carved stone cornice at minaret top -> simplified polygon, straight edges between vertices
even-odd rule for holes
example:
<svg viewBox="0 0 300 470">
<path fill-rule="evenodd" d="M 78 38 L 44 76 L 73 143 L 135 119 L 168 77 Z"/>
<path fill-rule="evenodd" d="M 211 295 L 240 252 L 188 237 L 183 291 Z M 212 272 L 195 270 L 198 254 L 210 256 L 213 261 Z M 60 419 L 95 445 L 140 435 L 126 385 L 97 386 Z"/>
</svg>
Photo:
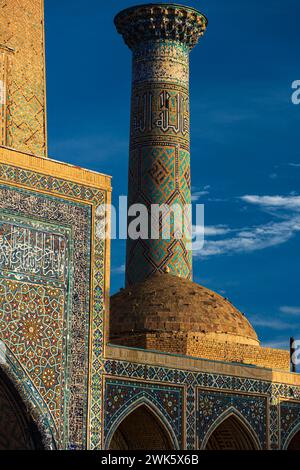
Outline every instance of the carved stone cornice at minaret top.
<svg viewBox="0 0 300 470">
<path fill-rule="evenodd" d="M 132 49 L 146 41 L 161 40 L 177 40 L 191 49 L 196 45 L 200 37 L 204 34 L 208 22 L 206 17 L 196 9 L 176 4 L 147 4 L 129 8 L 122 11 L 115 17 L 115 24 L 119 33 L 123 35 L 124 40 L 128 47 Z"/>
</svg>

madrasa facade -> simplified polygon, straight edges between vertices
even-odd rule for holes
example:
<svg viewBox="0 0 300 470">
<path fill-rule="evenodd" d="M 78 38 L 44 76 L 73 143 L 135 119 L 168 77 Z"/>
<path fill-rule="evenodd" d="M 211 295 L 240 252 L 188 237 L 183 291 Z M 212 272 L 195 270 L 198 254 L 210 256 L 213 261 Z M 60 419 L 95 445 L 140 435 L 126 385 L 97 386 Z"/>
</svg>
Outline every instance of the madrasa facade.
<svg viewBox="0 0 300 470">
<path fill-rule="evenodd" d="M 110 223 L 111 177 L 50 159 L 47 150 L 43 0 L 0 0 L 0 103 L 1 107 L 0 182 L 0 449 L 181 450 L 231 450 L 300 449 L 300 376 L 290 372 L 290 355 L 288 351 L 263 348 L 251 324 L 229 301 L 192 280 L 192 259 L 187 240 L 170 234 L 170 239 L 127 239 L 126 287 L 110 298 L 110 241 L 108 231 Z M 207 28 L 207 18 L 194 8 L 164 3 L 143 5 L 126 9 L 116 16 L 114 24 L 133 54 L 128 203 L 185 205 L 191 202 L 190 146 L 189 55 Z M 199 60 L 198 52 L 196 47 L 192 59 Z M 188 227 L 191 223 L 188 213 L 184 222 Z"/>
</svg>

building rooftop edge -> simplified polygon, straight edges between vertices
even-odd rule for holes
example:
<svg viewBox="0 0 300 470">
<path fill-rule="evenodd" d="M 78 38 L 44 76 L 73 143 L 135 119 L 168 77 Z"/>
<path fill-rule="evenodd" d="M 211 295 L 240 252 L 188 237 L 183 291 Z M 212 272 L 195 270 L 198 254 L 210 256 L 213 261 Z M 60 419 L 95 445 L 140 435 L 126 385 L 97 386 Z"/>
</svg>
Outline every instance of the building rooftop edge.
<svg viewBox="0 0 300 470">
<path fill-rule="evenodd" d="M 89 186 L 96 186 L 106 190 L 111 191 L 111 183 L 112 177 L 108 175 L 92 170 L 88 169 L 65 162 L 21 151 L 5 146 L 0 146 L 0 163 L 4 163 L 8 165 L 21 166 L 29 170 L 41 172 L 65 179 L 75 180 L 78 182 L 83 183 Z"/>
<path fill-rule="evenodd" d="M 114 344 L 110 342 L 106 344 L 105 357 L 108 360 L 125 360 L 140 364 L 148 364 L 192 371 L 199 373 L 212 372 L 224 375 L 235 376 L 237 375 L 258 380 L 262 380 L 272 382 L 283 383 L 291 386 L 296 385 L 300 385 L 300 374 L 290 372 L 285 370 L 265 367 L 243 363 L 222 361 L 178 354 L 169 353 L 156 350 L 145 350 L 138 348 Z"/>
</svg>

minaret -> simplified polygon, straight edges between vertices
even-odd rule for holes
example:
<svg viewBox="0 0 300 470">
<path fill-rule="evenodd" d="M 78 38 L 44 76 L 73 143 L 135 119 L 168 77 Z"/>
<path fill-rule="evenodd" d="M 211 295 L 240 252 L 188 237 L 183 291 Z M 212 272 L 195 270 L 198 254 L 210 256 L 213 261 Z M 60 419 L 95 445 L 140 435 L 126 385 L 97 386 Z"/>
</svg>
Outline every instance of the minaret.
<svg viewBox="0 0 300 470">
<path fill-rule="evenodd" d="M 116 27 L 133 53 L 133 68 L 128 196 L 128 205 L 143 204 L 148 208 L 150 221 L 150 206 L 155 205 L 166 205 L 177 208 L 183 221 L 181 238 L 176 232 L 176 227 L 172 226 L 169 238 L 164 239 L 161 235 L 165 229 L 163 216 L 159 217 L 161 234 L 158 239 L 151 238 L 150 230 L 148 239 L 141 238 L 134 240 L 129 237 L 127 242 L 126 285 L 128 286 L 144 280 L 153 274 L 167 272 L 186 279 L 192 279 L 192 254 L 188 246 L 191 227 L 191 213 L 185 209 L 191 202 L 190 151 L 189 63 L 189 54 L 205 31 L 207 23 L 205 16 L 195 9 L 175 4 L 149 4 L 126 9 L 118 14 L 115 19 Z"/>
<path fill-rule="evenodd" d="M 44 0 L 0 0 L 0 131 L 0 146 L 5 146 L 23 152 L 47 157 L 46 112 L 45 68 L 44 39 Z"/>
<path fill-rule="evenodd" d="M 189 99 L 189 53 L 204 33 L 207 23 L 206 17 L 193 8 L 172 4 L 152 4 L 128 8 L 115 17 L 116 26 L 133 52 L 133 74 L 129 176 L 129 206 L 138 203 L 148 205 L 176 204 L 181 207 L 190 202 L 190 132 Z M 233 361 L 240 360 L 243 345 L 258 347 L 259 341 L 253 328 L 246 318 L 226 299 L 191 280 L 192 274 L 191 251 L 186 237 L 180 240 L 172 232 L 170 239 L 127 240 L 127 287 L 111 297 L 110 308 L 110 340 L 115 344 L 137 348 L 212 359 L 228 358 L 228 350 Z M 191 227 L 191 217 L 186 217 L 185 223 Z M 250 349 L 245 349 L 246 357 Z M 237 358 L 236 347 L 239 343 Z"/>
</svg>

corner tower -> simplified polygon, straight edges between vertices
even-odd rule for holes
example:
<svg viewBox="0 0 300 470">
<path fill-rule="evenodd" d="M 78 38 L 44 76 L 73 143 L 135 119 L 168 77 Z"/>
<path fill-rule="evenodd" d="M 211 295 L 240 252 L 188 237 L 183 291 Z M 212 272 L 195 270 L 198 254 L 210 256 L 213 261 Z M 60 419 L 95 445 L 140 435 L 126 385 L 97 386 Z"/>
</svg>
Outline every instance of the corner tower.
<svg viewBox="0 0 300 470">
<path fill-rule="evenodd" d="M 147 206 L 149 215 L 151 205 L 174 207 L 182 212 L 184 237 L 177 237 L 175 225 L 171 230 L 169 238 L 145 239 L 132 240 L 128 237 L 127 245 L 126 282 L 127 286 L 140 282 L 154 274 L 168 272 L 182 278 L 192 279 L 192 253 L 187 247 L 191 230 L 191 214 L 184 209 L 191 203 L 190 148 L 189 65 L 189 54 L 205 31 L 207 23 L 205 16 L 195 9 L 179 5 L 162 3 L 143 5 L 126 9 L 118 14 L 115 19 L 117 29 L 133 53 L 133 66 L 128 197 L 128 205 L 141 204 Z M 159 215 L 160 233 L 164 232 L 164 219 Z"/>
<path fill-rule="evenodd" d="M 16 150 L 41 156 L 47 156 L 46 113 L 45 69 L 44 12 L 44 0 L 0 0 L 0 113 L 1 117 L 0 128 L 0 145 L 12 148 Z"/>
</svg>

